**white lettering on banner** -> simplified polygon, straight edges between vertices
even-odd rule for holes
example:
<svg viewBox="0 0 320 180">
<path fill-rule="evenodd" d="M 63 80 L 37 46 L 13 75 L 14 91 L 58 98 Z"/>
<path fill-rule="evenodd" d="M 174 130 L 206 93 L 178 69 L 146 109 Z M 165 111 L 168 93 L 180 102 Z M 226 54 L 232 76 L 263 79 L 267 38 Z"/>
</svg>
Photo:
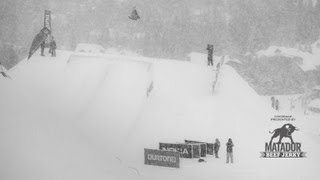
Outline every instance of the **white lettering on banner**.
<svg viewBox="0 0 320 180">
<path fill-rule="evenodd" d="M 187 149 L 184 149 L 182 153 L 184 154 L 188 154 L 188 153 Z"/>
<path fill-rule="evenodd" d="M 189 154 L 188 150 L 185 148 L 167 148 L 163 147 L 162 149 L 161 147 L 161 150 L 172 151 L 176 152 L 180 152 L 182 154 Z"/>
<path fill-rule="evenodd" d="M 160 161 L 167 162 L 176 163 L 176 157 L 166 156 L 158 155 L 148 154 L 148 160 Z"/>
</svg>

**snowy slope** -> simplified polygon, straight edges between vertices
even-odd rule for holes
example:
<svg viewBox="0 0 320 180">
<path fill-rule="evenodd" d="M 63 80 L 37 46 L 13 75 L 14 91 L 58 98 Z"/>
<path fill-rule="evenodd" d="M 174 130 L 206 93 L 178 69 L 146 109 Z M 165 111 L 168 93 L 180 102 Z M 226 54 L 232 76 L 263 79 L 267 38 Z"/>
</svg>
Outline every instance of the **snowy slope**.
<svg viewBox="0 0 320 180">
<path fill-rule="evenodd" d="M 268 101 L 263 97 L 258 96 L 240 76 L 229 65 L 223 65 L 218 80 L 216 90 L 212 93 L 212 83 L 215 78 L 215 71 L 196 61 L 186 62 L 170 60 L 102 54 L 75 53 L 58 51 L 57 58 L 35 56 L 29 61 L 24 61 L 9 72 L 13 79 L 12 81 L 0 79 L 0 112 L 1 116 L 0 127 L 1 148 L 0 159 L 0 179 L 146 179 L 279 179 L 283 178 L 298 179 L 320 179 L 316 169 L 320 162 L 319 147 L 320 139 L 313 132 L 319 129 L 319 122 L 315 118 L 309 119 L 300 114 L 295 114 L 297 119 L 295 124 L 303 130 L 295 133 L 297 139 L 303 143 L 303 150 L 307 152 L 308 158 L 299 160 L 272 160 L 259 158 L 260 152 L 264 150 L 264 144 L 270 137 L 268 131 L 281 126 L 283 122 L 270 123 L 270 118 L 277 114 L 285 113 L 272 110 Z M 181 160 L 181 169 L 175 169 L 147 166 L 143 164 L 143 148 L 158 148 L 158 142 L 181 142 L 185 139 L 213 142 L 215 138 L 219 138 L 221 142 L 220 159 L 207 158 L 207 163 L 198 164 L 196 160 Z M 228 138 L 232 138 L 235 144 L 234 150 L 235 164 L 225 164 L 225 143 Z M 155 84 L 151 95 L 147 98 L 146 91 L 151 81 Z"/>
</svg>

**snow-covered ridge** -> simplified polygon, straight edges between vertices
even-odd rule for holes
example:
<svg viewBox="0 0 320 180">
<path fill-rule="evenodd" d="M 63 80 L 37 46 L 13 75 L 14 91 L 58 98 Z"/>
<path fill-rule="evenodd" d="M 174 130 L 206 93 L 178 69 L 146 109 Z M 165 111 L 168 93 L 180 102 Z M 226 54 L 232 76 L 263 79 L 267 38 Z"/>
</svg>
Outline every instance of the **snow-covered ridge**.
<svg viewBox="0 0 320 180">
<path fill-rule="evenodd" d="M 315 46 L 315 43 L 312 47 L 313 49 L 313 53 L 305 52 L 302 51 L 294 48 L 280 47 L 274 46 L 270 46 L 268 49 L 259 51 L 256 53 L 258 57 L 265 56 L 269 57 L 274 56 L 283 56 L 293 58 L 295 57 L 300 58 L 303 60 L 301 62 L 296 60 L 296 63 L 300 66 L 302 70 L 307 71 L 316 69 L 317 68 L 315 67 L 320 65 L 320 55 L 319 50 L 320 48 Z"/>
</svg>

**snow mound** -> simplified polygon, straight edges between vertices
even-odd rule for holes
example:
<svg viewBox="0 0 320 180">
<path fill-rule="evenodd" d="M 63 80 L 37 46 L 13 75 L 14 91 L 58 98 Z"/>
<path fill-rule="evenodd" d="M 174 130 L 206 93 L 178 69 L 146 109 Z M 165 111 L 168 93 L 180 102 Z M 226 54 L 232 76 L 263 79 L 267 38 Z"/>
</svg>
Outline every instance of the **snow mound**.
<svg viewBox="0 0 320 180">
<path fill-rule="evenodd" d="M 140 57 L 140 55 L 131 51 L 127 50 L 124 50 L 116 48 L 110 48 L 106 49 L 105 53 L 111 55 L 125 55 L 133 57 Z"/>
<path fill-rule="evenodd" d="M 302 70 L 307 71 L 316 69 L 317 68 L 315 67 L 320 65 L 320 53 L 319 55 L 315 54 L 312 54 L 308 52 L 304 52 L 300 50 L 294 48 L 280 47 L 274 46 L 270 46 L 268 49 L 259 51 L 255 54 L 259 57 L 264 56 L 270 57 L 275 56 L 283 56 L 292 58 L 297 57 L 302 59 L 302 62 L 296 62 L 301 68 Z"/>
<path fill-rule="evenodd" d="M 88 53 L 95 53 L 93 54 L 105 53 L 105 49 L 102 46 L 94 44 L 89 44 L 82 43 L 78 44 L 75 50 L 75 52 Z"/>
<path fill-rule="evenodd" d="M 87 57 L 75 56 L 68 52 L 57 51 L 58 58 L 35 56 L 29 61 L 23 61 L 10 72 L 15 78 L 11 81 L 0 81 L 1 96 L 0 94 L 0 110 L 1 117 L 0 126 L 6 128 L 0 132 L 1 147 L 0 160 L 1 158 L 0 169 L 1 179 L 115 179 L 136 179 L 138 175 L 133 166 L 126 163 L 119 158 L 116 153 L 120 143 L 124 141 L 123 137 L 132 125 L 131 121 L 137 117 L 146 98 L 146 94 L 150 79 L 149 75 L 150 71 L 147 63 L 123 61 L 117 61 L 95 57 Z M 9 165 L 11 162 L 14 166 Z"/>
<path fill-rule="evenodd" d="M 1 116 L 0 147 L 0 179 L 24 179 L 28 180 L 57 179 L 140 179 L 278 179 L 282 178 L 297 179 L 319 179 L 317 169 L 320 158 L 318 151 L 319 147 L 319 139 L 311 134 L 310 139 L 305 127 L 319 128 L 315 123 L 307 124 L 302 117 L 294 123 L 304 131 L 296 133 L 303 143 L 304 150 L 308 153 L 308 158 L 301 160 L 264 160 L 259 157 L 259 152 L 264 151 L 264 142 L 270 139 L 270 118 L 276 113 L 270 106 L 270 102 L 257 94 L 231 66 L 222 65 L 214 92 L 212 86 L 217 71 L 197 61 L 205 61 L 195 58 L 190 62 L 115 55 L 74 53 L 58 51 L 56 58 L 35 56 L 29 61 L 24 61 L 11 71 L 14 81 L 0 81 L 0 112 Z M 186 139 L 213 142 L 215 138 L 219 138 L 221 142 L 220 158 L 207 157 L 207 163 L 200 164 L 194 159 L 190 160 L 182 159 L 180 169 L 164 168 L 144 165 L 143 148 L 158 148 L 159 142 L 180 142 Z M 234 150 L 235 164 L 225 165 L 225 143 L 228 138 L 232 138 L 235 144 Z M 147 96 L 147 91 L 152 81 L 154 86 L 152 93 Z"/>
<path fill-rule="evenodd" d="M 320 99 L 316 99 L 312 101 L 311 101 L 308 106 L 308 107 L 318 109 L 320 110 Z"/>
<path fill-rule="evenodd" d="M 189 61 L 193 63 L 198 64 L 205 66 L 207 66 L 207 57 L 208 55 L 203 53 L 195 52 L 190 52 L 192 53 L 188 54 Z M 222 63 L 226 63 L 230 61 L 232 61 L 240 64 L 242 63 L 238 60 L 233 58 L 230 58 L 227 54 L 224 58 L 224 62 Z M 223 56 L 213 56 L 213 60 L 214 64 L 215 65 L 220 62 L 222 61 Z"/>
<path fill-rule="evenodd" d="M 312 51 L 312 53 L 319 56 L 320 54 L 320 38 L 319 40 L 315 42 L 311 45 Z"/>
</svg>

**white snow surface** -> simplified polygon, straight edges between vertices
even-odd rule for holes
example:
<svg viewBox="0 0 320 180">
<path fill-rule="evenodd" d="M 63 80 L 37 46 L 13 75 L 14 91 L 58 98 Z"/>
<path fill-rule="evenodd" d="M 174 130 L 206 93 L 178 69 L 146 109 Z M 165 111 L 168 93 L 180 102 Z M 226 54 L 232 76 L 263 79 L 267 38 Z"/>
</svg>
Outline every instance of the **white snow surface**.
<svg viewBox="0 0 320 180">
<path fill-rule="evenodd" d="M 312 108 L 316 108 L 320 109 L 320 99 L 314 99 L 316 100 L 311 101 L 308 106 Z"/>
<path fill-rule="evenodd" d="M 203 53 L 195 52 L 190 52 L 192 53 L 188 54 L 189 61 L 198 64 L 203 65 L 207 65 L 207 59 L 208 55 Z M 238 59 L 232 58 L 227 55 L 226 55 L 223 63 L 228 63 L 226 62 L 232 61 L 237 63 L 242 64 Z M 213 58 L 214 67 L 218 64 L 216 63 L 222 62 L 222 56 L 218 56 L 214 55 Z"/>
<path fill-rule="evenodd" d="M 76 48 L 75 51 L 76 52 L 91 53 L 96 54 L 100 53 L 104 53 L 105 51 L 105 49 L 100 45 L 95 44 L 79 43 Z"/>
<path fill-rule="evenodd" d="M 256 53 L 258 57 L 265 56 L 270 57 L 280 55 L 280 56 L 291 57 L 291 58 L 296 57 L 302 58 L 302 62 L 296 62 L 301 68 L 302 70 L 307 71 L 316 69 L 317 66 L 320 66 L 320 47 L 318 47 L 315 45 L 312 46 L 313 52 L 314 53 L 304 52 L 302 51 L 294 48 L 282 47 L 274 46 L 270 46 L 268 49 L 259 51 Z"/>
<path fill-rule="evenodd" d="M 211 88 L 216 72 L 204 64 L 191 62 L 119 55 L 74 53 L 65 51 L 57 51 L 57 57 L 41 57 L 36 54 L 29 61 L 25 60 L 9 71 L 12 80 L 0 79 L 0 128 L 0 179 L 7 180 L 22 179 L 26 180 L 61 179 L 93 180 L 112 179 L 173 179 L 177 180 L 230 179 L 319 179 L 318 167 L 320 163 L 320 137 L 318 133 L 320 125 L 319 116 L 307 117 L 301 114 L 292 112 L 296 118 L 294 124 L 302 130 L 295 132 L 295 140 L 302 143 L 302 150 L 308 153 L 306 159 L 260 159 L 260 152 L 264 151 L 264 143 L 269 141 L 271 136 L 268 132 L 282 126 L 283 122 L 271 122 L 270 118 L 277 114 L 288 113 L 284 111 L 277 112 L 271 109 L 269 101 L 257 94 L 237 73 L 233 68 L 227 65 L 222 66 L 215 92 Z M 196 159 L 181 159 L 181 168 L 175 169 L 144 165 L 144 148 L 158 149 L 159 142 L 181 142 L 185 139 L 213 142 L 217 138 L 221 140 L 220 156 L 219 160 L 208 155 L 206 163 L 198 163 Z M 225 164 L 225 144 L 228 138 L 233 138 L 235 164 Z M 155 85 L 150 97 L 146 97 L 146 90 L 152 80 Z"/>
</svg>

